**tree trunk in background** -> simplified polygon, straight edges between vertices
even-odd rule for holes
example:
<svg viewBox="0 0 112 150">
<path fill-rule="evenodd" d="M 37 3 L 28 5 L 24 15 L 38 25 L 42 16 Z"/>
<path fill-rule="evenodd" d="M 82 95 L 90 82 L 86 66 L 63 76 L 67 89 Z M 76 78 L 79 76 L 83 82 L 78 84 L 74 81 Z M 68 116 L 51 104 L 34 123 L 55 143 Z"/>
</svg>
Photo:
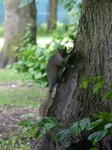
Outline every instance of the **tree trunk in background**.
<svg viewBox="0 0 112 150">
<path fill-rule="evenodd" d="M 14 50 L 14 47 L 19 47 L 21 43 L 20 39 L 23 37 L 26 31 L 25 30 L 27 26 L 28 23 L 30 23 L 32 24 L 31 31 L 33 33 L 35 42 L 36 42 L 36 13 L 35 4 L 35 0 L 31 3 L 28 5 L 28 9 L 23 8 L 19 8 L 20 0 L 4 0 L 5 10 L 5 27 L 4 36 L 5 40 L 2 52 L 0 54 L 0 68 L 4 68 L 8 65 L 14 63 L 16 60 L 13 50 Z"/>
<path fill-rule="evenodd" d="M 96 113 L 100 111 L 107 111 L 112 112 L 112 101 L 110 100 L 103 103 L 102 99 L 105 94 L 109 89 L 104 85 L 102 89 L 96 94 L 92 94 L 94 85 L 90 84 L 87 89 L 80 89 L 81 81 L 81 76 L 87 77 L 101 75 L 105 77 L 105 81 L 112 87 L 112 26 L 112 1 L 108 0 L 83 0 L 81 16 L 80 20 L 79 27 L 75 42 L 75 50 L 76 56 L 72 55 L 69 61 L 73 63 L 78 69 L 70 69 L 70 68 L 65 71 L 65 74 L 68 80 L 60 84 L 57 90 L 51 106 L 48 112 L 48 116 L 52 116 L 57 118 L 60 122 L 65 123 L 72 123 L 80 120 L 86 117 L 91 117 L 93 112 Z M 59 142 L 54 142 L 54 137 L 60 129 L 56 129 L 52 130 L 49 134 L 47 134 L 38 141 L 35 147 L 35 150 L 90 150 L 90 146 L 91 147 L 85 137 L 81 138 L 72 136 L 63 140 Z M 99 145 L 99 150 L 107 150 L 106 144 L 105 146 L 103 142 L 103 146 Z M 109 150 L 112 148 L 108 149 Z"/>
<path fill-rule="evenodd" d="M 49 17 L 48 22 L 47 33 L 48 33 L 54 29 L 56 29 L 57 13 L 57 6 L 58 0 L 50 0 L 50 4 Z"/>
</svg>

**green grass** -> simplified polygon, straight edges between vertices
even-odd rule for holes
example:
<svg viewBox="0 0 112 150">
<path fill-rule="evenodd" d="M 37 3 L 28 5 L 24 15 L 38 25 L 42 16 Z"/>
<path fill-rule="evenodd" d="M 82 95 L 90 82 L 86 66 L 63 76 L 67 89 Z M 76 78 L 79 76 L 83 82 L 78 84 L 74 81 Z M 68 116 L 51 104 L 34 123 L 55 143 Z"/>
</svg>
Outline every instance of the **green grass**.
<svg viewBox="0 0 112 150">
<path fill-rule="evenodd" d="M 18 87 L 12 87 L 13 85 L 11 86 L 3 87 L 1 88 L 0 86 L 0 106 L 7 105 L 13 106 L 26 107 L 33 107 L 38 108 L 42 102 L 42 100 L 44 100 L 46 94 L 46 90 L 45 89 L 41 89 L 34 87 L 29 87 L 25 86 L 21 87 L 22 86 Z"/>
<path fill-rule="evenodd" d="M 3 69 L 5 70 L 0 70 L 0 104 L 1 118 L 8 118 L 8 121 L 4 119 L 3 120 L 0 124 L 1 130 L 5 133 L 1 133 L 2 137 L 0 139 L 0 149 L 2 148 L 7 149 L 14 150 L 31 150 L 31 146 L 28 140 L 19 138 L 18 140 L 18 135 L 20 136 L 22 131 L 21 130 L 17 124 L 11 124 L 10 118 L 8 117 L 12 117 L 15 121 L 15 119 L 20 119 L 15 117 L 17 116 L 26 115 L 26 112 L 33 112 L 35 120 L 36 118 L 37 120 L 37 115 L 39 118 L 38 110 L 40 105 L 45 98 L 46 96 L 47 89 L 45 88 L 38 88 L 37 86 L 29 84 L 25 82 L 21 83 L 23 77 L 24 79 L 24 74 L 20 74 L 16 71 L 13 71 L 9 69 Z M 20 139 L 21 143 L 17 143 L 17 145 L 13 144 L 16 140 L 19 141 Z M 2 126 L 2 123 L 4 123 L 5 121 L 6 127 L 6 128 Z M 4 138 L 4 136 L 7 133 L 6 137 L 9 138 L 5 140 Z M 16 145 L 18 148 L 16 149 Z M 18 113 L 18 115 L 15 114 Z M 7 132 L 4 131 L 8 130 L 7 131 Z M 9 124 L 6 123 L 8 122 Z"/>
<path fill-rule="evenodd" d="M 36 86 L 22 83 L 22 79 L 24 78 L 24 74 L 20 74 L 16 72 L 18 71 L 13 71 L 9 69 L 5 69 L 7 70 L 0 70 L 0 106 L 7 105 L 23 107 L 35 107 L 35 108 L 39 107 L 42 102 L 42 100 L 44 100 L 46 95 L 46 91 L 48 91 L 44 88 L 37 88 Z"/>
<path fill-rule="evenodd" d="M 16 71 L 17 70 L 3 69 L 4 70 L 0 69 L 0 82 L 9 82 L 14 81 L 12 82 L 20 80 L 19 81 L 19 82 L 22 81 L 23 77 L 24 79 L 24 74 L 21 74 Z"/>
</svg>

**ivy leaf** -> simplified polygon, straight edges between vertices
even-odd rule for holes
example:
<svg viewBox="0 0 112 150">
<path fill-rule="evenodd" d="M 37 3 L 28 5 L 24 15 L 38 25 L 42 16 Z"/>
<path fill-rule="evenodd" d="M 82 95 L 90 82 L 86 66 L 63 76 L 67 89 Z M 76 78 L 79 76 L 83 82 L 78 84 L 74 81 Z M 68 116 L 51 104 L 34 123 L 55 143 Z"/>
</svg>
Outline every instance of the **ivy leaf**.
<svg viewBox="0 0 112 150">
<path fill-rule="evenodd" d="M 99 82 L 94 86 L 93 93 L 94 94 L 102 87 L 103 83 L 104 82 Z"/>
<path fill-rule="evenodd" d="M 80 87 L 83 88 L 87 88 L 89 82 L 87 81 L 83 81 L 83 82 Z"/>
<path fill-rule="evenodd" d="M 103 81 L 104 77 L 105 76 L 94 76 L 96 77 L 92 77 L 90 78 L 96 82 L 100 82 Z"/>
<path fill-rule="evenodd" d="M 35 124 L 34 123 L 32 120 L 21 120 L 18 124 L 18 125 L 27 127 Z"/>
<path fill-rule="evenodd" d="M 57 125 L 58 124 L 50 123 L 46 123 L 45 126 L 46 130 L 49 131 L 51 130 L 49 129 L 51 129 Z"/>
<path fill-rule="evenodd" d="M 36 141 L 37 140 L 41 137 L 46 133 L 47 133 L 45 128 L 43 127 L 44 128 L 40 128 L 37 132 L 35 136 Z"/>
<path fill-rule="evenodd" d="M 106 135 L 108 131 L 106 128 L 105 130 L 97 132 L 92 133 L 88 138 L 88 140 L 92 142 L 93 144 L 94 145 Z"/>
<path fill-rule="evenodd" d="M 29 132 L 28 138 L 29 140 L 32 136 L 33 138 L 33 136 L 35 132 L 36 128 L 33 128 L 30 133 Z"/>
<path fill-rule="evenodd" d="M 79 122 L 77 122 L 73 124 L 69 129 L 71 134 L 79 135 L 81 131 L 80 127 Z"/>
<path fill-rule="evenodd" d="M 112 127 L 112 123 L 107 123 L 109 124 L 106 124 L 104 128 L 107 129 Z"/>
<path fill-rule="evenodd" d="M 83 130 L 89 127 L 90 125 L 90 119 L 89 118 L 85 118 L 80 121 L 79 120 L 79 124 L 82 131 Z"/>
<path fill-rule="evenodd" d="M 110 99 L 112 98 L 112 90 L 110 91 L 104 96 L 103 100 Z"/>
<path fill-rule="evenodd" d="M 112 122 L 112 114 L 111 114 L 107 112 L 99 112 L 100 117 L 103 121 L 105 124 Z"/>
<path fill-rule="evenodd" d="M 64 130 L 63 130 L 57 133 L 55 137 L 55 141 L 60 141 L 65 138 L 70 136 L 71 134 L 69 130 L 70 129 L 66 129 Z"/>
<path fill-rule="evenodd" d="M 92 114 L 95 118 L 99 118 L 101 117 L 97 114 L 93 113 Z"/>
<path fill-rule="evenodd" d="M 57 120 L 56 118 L 50 117 L 47 117 L 43 118 L 37 121 L 36 123 L 37 127 L 44 127 L 45 125 L 45 124 L 49 123 L 53 124 L 52 123 L 56 125 L 61 125 Z"/>
<path fill-rule="evenodd" d="M 100 150 L 96 147 L 94 147 L 89 150 Z"/>
<path fill-rule="evenodd" d="M 96 120 L 96 121 L 91 123 L 89 127 L 88 126 L 87 130 L 91 130 L 97 126 L 102 122 L 102 119 L 98 119 L 100 120 Z"/>
<path fill-rule="evenodd" d="M 75 123 L 69 128 L 70 132 L 71 133 L 77 135 L 79 135 L 81 131 L 89 127 L 87 126 L 90 126 L 90 119 L 89 118 L 85 118 L 80 121 Z"/>
</svg>

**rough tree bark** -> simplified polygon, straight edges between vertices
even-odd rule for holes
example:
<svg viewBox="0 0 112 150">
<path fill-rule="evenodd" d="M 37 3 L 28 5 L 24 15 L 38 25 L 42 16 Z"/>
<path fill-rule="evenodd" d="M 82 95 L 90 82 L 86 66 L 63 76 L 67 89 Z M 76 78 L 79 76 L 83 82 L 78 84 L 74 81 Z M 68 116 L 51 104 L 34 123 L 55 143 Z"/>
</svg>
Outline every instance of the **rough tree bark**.
<svg viewBox="0 0 112 150">
<path fill-rule="evenodd" d="M 20 0 L 14 1 L 16 0 L 4 0 L 5 10 L 5 27 L 4 36 L 5 40 L 2 52 L 0 54 L 0 68 L 4 68 L 8 65 L 11 64 L 16 61 L 16 58 L 14 57 L 14 53 L 13 51 L 14 47 L 19 47 L 21 42 L 20 39 L 22 38 L 26 31 L 25 30 L 27 26 L 28 23 L 32 23 L 31 32 L 33 33 L 35 42 L 36 42 L 36 13 L 35 4 L 35 0 L 33 2 L 28 5 L 28 9 L 26 11 L 25 8 L 19 8 Z"/>
<path fill-rule="evenodd" d="M 70 69 L 70 68 L 66 70 L 65 74 L 68 79 L 64 82 L 60 84 L 57 90 L 55 95 L 51 106 L 48 112 L 48 116 L 52 116 L 57 118 L 61 122 L 66 123 L 75 122 L 84 118 L 85 117 L 91 117 L 92 112 L 97 113 L 100 111 L 107 111 L 112 112 L 112 101 L 110 100 L 103 103 L 102 99 L 104 95 L 109 89 L 105 86 L 95 95 L 92 94 L 93 88 L 93 84 L 89 85 L 87 89 L 80 89 L 81 81 L 81 77 L 83 76 L 87 77 L 101 75 L 105 76 L 105 80 L 112 88 L 112 1 L 108 0 L 83 0 L 82 7 L 81 16 L 79 24 L 79 27 L 75 42 L 75 51 L 76 55 L 71 56 L 69 61 L 73 63 L 78 69 Z M 86 139 L 86 134 L 81 139 L 78 137 L 72 136 L 63 140 L 59 142 L 55 142 L 54 139 L 55 134 L 60 130 L 56 128 L 42 138 L 37 143 L 34 150 L 90 150 L 91 145 Z M 99 147 L 100 150 L 111 150 L 112 148 L 107 147 L 106 143 L 102 143 Z"/>
<path fill-rule="evenodd" d="M 48 33 L 54 29 L 56 29 L 57 13 L 57 6 L 58 0 L 50 0 L 50 4 L 49 17 L 48 22 L 47 33 Z"/>
</svg>

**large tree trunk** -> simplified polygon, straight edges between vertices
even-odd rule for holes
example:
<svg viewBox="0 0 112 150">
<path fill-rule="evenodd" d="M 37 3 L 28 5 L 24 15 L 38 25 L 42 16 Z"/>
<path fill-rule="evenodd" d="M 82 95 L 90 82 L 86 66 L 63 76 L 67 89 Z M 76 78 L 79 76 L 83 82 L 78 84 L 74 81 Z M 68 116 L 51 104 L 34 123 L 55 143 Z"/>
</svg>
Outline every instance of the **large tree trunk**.
<svg viewBox="0 0 112 150">
<path fill-rule="evenodd" d="M 108 0 L 83 0 L 82 7 L 81 15 L 78 32 L 76 38 L 75 43 L 75 51 L 76 55 L 71 57 L 69 61 L 73 62 L 77 69 L 67 69 L 65 73 L 68 80 L 63 83 L 61 83 L 57 90 L 51 106 L 48 112 L 48 116 L 53 116 L 57 118 L 61 122 L 66 123 L 75 122 L 84 118 L 85 117 L 91 117 L 92 112 L 96 113 L 100 111 L 107 111 L 112 112 L 112 102 L 110 101 L 103 102 L 102 99 L 105 93 L 110 89 L 105 86 L 95 95 L 92 94 L 93 87 L 92 83 L 87 89 L 80 89 L 81 81 L 81 76 L 87 77 L 101 75 L 105 76 L 105 82 L 112 87 L 112 23 L 112 1 Z M 37 145 L 35 146 L 35 150 L 90 150 L 91 144 L 89 145 L 88 141 L 80 139 L 76 140 L 74 135 L 59 142 L 55 142 L 54 137 L 59 129 L 53 129 L 50 133 L 46 135 L 39 141 L 37 141 Z M 100 150 L 107 150 L 106 144 L 102 146 L 104 147 L 100 146 Z"/>
<path fill-rule="evenodd" d="M 48 33 L 54 29 L 56 29 L 57 13 L 57 6 L 58 0 L 50 0 L 50 4 L 49 17 L 48 22 L 47 33 Z"/>
<path fill-rule="evenodd" d="M 14 55 L 14 47 L 19 47 L 21 42 L 21 39 L 24 35 L 26 31 L 25 30 L 27 26 L 28 23 L 30 23 L 32 24 L 31 31 L 32 32 L 34 36 L 34 40 L 36 41 L 36 13 L 35 4 L 35 0 L 31 3 L 28 5 L 28 9 L 27 10 L 24 8 L 19 8 L 20 0 L 4 0 L 5 10 L 5 27 L 4 36 L 5 40 L 2 52 L 0 54 L 0 68 L 3 68 L 10 64 L 11 64 L 16 61 L 16 59 Z"/>
</svg>

